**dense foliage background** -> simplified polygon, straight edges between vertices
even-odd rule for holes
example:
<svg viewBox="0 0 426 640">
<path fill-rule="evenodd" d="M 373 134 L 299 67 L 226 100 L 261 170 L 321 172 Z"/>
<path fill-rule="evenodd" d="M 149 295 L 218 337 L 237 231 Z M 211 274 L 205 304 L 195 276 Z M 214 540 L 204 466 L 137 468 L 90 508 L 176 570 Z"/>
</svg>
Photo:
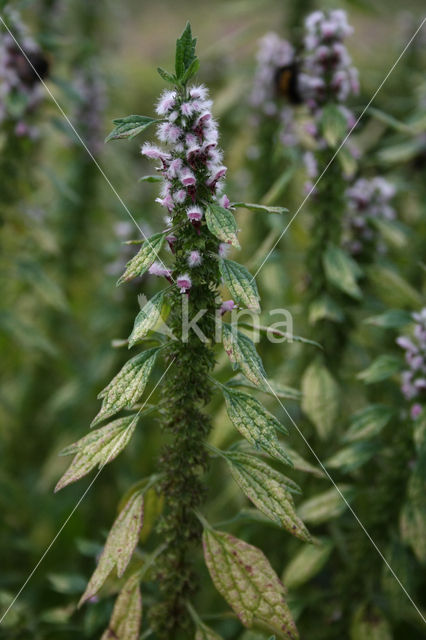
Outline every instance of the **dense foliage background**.
<svg viewBox="0 0 426 640">
<path fill-rule="evenodd" d="M 422 19 L 422 1 L 335 2 L 257 0 L 124 2 L 43 0 L 14 2 L 29 35 L 37 42 L 48 64 L 45 80 L 61 111 L 45 90 L 33 110 L 21 118 L 34 128 L 34 136 L 22 136 L 17 127 L 23 107 L 12 100 L 6 106 L 11 117 L 0 122 L 0 346 L 2 355 L 0 403 L 0 547 L 1 551 L 0 610 L 6 609 L 63 524 L 63 529 L 0 627 L 0 638 L 35 639 L 100 638 L 113 604 L 107 597 L 75 610 L 123 494 L 139 478 L 155 471 L 161 432 L 155 419 L 149 419 L 117 461 L 106 467 L 68 520 L 89 481 L 53 495 L 53 488 L 68 464 L 58 451 L 84 435 L 99 407 L 96 396 L 128 357 L 120 342 L 131 332 L 141 282 L 116 289 L 115 283 L 135 248 L 122 242 L 140 237 L 130 213 L 147 235 L 161 229 L 163 213 L 155 202 L 157 186 L 137 179 L 152 170 L 141 156 L 139 142 L 103 144 L 113 118 L 133 113 L 150 114 L 164 83 L 154 69 L 170 66 L 175 40 L 188 18 L 198 39 L 199 79 L 210 87 L 228 169 L 228 194 L 232 200 L 262 201 L 287 207 L 291 213 L 268 218 L 256 213 L 237 213 L 245 259 L 254 273 L 305 196 L 304 148 L 285 147 L 268 122 L 255 125 L 251 100 L 259 38 L 273 30 L 299 48 L 305 15 L 315 9 L 344 8 L 355 33 L 345 43 L 359 72 L 360 92 L 350 103 L 358 117 Z M 317 347 L 299 342 L 279 347 L 262 340 L 259 349 L 274 382 L 304 390 L 304 401 L 285 400 L 287 409 L 347 498 L 424 616 L 426 610 L 425 483 L 424 420 L 413 429 L 410 407 L 400 389 L 404 355 L 395 338 L 411 333 L 411 314 L 425 307 L 426 84 L 424 75 L 426 31 L 424 27 L 387 81 L 353 135 L 361 156 L 355 174 L 365 178 L 384 176 L 395 188 L 396 225 L 378 228 L 388 248 L 383 256 L 378 250 L 364 262 L 359 295 L 343 297 L 345 347 L 338 343 L 327 366 L 338 383 L 337 391 L 320 370 Z M 306 524 L 323 543 L 319 551 L 300 556 L 306 546 L 276 527 L 260 525 L 237 487 L 221 474 L 209 475 L 210 519 L 215 523 L 232 517 L 236 507 L 243 510 L 229 530 L 267 549 L 270 561 L 289 588 L 289 599 L 302 639 L 425 638 L 425 624 L 353 516 L 339 497 L 282 409 L 271 399 L 267 405 L 289 426 L 291 447 L 317 468 L 312 475 L 294 472 L 304 494 L 298 501 Z M 284 307 L 292 312 L 295 334 L 323 342 L 308 323 L 309 249 L 315 229 L 316 197 L 311 197 L 257 276 L 264 310 Z M 213 592 L 199 601 L 225 639 L 259 640 L 268 636 L 242 630 L 236 620 L 221 616 L 225 604 Z M 233 436 L 220 403 L 212 404 L 214 426 L 211 442 L 217 447 L 232 441 Z M 162 503 L 154 498 L 141 537 L 147 539 Z M 363 424 L 377 426 L 373 441 L 356 436 Z M 143 294 L 156 292 L 155 282 L 144 279 Z M 14 18 L 2 6 L 1 15 L 7 23 Z M 61 110 L 76 128 L 86 147 L 76 136 Z M 117 591 L 113 580 L 102 596 Z M 265 162 L 258 159 L 268 138 Z"/>
</svg>

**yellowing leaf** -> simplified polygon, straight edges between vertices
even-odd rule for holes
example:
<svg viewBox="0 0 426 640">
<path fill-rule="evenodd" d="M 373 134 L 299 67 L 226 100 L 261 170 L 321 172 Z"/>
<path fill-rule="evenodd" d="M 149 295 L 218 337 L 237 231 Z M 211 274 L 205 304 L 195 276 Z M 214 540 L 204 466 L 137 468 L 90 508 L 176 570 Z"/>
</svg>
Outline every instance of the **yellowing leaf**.
<svg viewBox="0 0 426 640">
<path fill-rule="evenodd" d="M 314 424 L 320 437 L 324 439 L 328 438 L 332 433 L 339 411 L 339 387 L 325 366 L 318 360 L 315 360 L 307 369 L 304 374 L 302 381 L 302 409 Z"/>
<path fill-rule="evenodd" d="M 97 466 L 101 468 L 106 464 L 112 461 L 125 447 L 129 441 L 135 429 L 138 419 L 138 413 L 118 419 L 102 427 L 91 432 L 87 435 L 62 451 L 61 455 L 77 454 L 69 467 L 57 484 L 55 488 L 55 492 L 84 476 Z"/>
<path fill-rule="evenodd" d="M 244 626 L 251 628 L 255 625 L 276 633 L 278 637 L 295 640 L 298 638 L 298 633 L 285 600 L 286 590 L 276 575 L 264 554 L 257 548 L 224 532 L 205 529 L 203 535 L 204 557 L 212 579 L 216 587 L 236 613 Z"/>
<path fill-rule="evenodd" d="M 282 432 L 286 433 L 284 428 L 275 417 L 269 412 L 254 398 L 242 392 L 223 388 L 223 391 L 226 402 L 228 414 L 232 422 L 239 432 L 257 449 L 261 448 L 269 454 L 287 464 L 292 464 L 290 458 L 282 447 L 276 434 L 276 429 Z"/>
<path fill-rule="evenodd" d="M 127 263 L 125 271 L 116 284 L 119 285 L 136 277 L 143 275 L 152 264 L 156 260 L 165 240 L 165 233 L 158 233 L 160 234 L 155 234 L 145 241 L 136 255 Z"/>
<path fill-rule="evenodd" d="M 164 291 L 161 291 L 145 304 L 144 306 L 135 318 L 134 326 L 131 334 L 129 337 L 129 348 L 148 334 L 148 332 L 154 328 L 160 319 L 163 305 L 164 295 Z"/>
<path fill-rule="evenodd" d="M 230 468 L 232 476 L 247 496 L 261 512 L 282 526 L 296 537 L 306 542 L 311 542 L 311 537 L 303 523 L 296 514 L 291 492 L 301 492 L 296 484 L 258 458 L 242 453 L 233 453 L 225 456 Z"/>
<path fill-rule="evenodd" d="M 220 271 L 224 281 L 232 296 L 235 301 L 244 305 L 249 309 L 258 313 L 260 312 L 259 297 L 256 283 L 254 279 L 245 267 L 231 260 L 223 259 L 220 262 Z"/>
<path fill-rule="evenodd" d="M 139 577 L 136 573 L 128 579 L 122 588 L 116 600 L 108 627 L 102 635 L 101 640 L 138 640 L 139 636 L 142 614 L 142 600 L 139 585 Z"/>
<path fill-rule="evenodd" d="M 122 576 L 131 558 L 138 541 L 143 521 L 143 493 L 136 493 L 130 499 L 115 521 L 108 536 L 97 566 L 88 584 L 86 589 L 79 602 L 79 606 L 97 593 L 112 570 L 116 567 L 118 577 Z"/>
<path fill-rule="evenodd" d="M 142 353 L 129 360 L 101 393 L 97 396 L 103 400 L 101 409 L 92 422 L 92 426 L 113 415 L 123 409 L 131 409 L 139 399 L 143 393 L 157 356 L 158 348 L 153 348 Z"/>
<path fill-rule="evenodd" d="M 313 497 L 302 503 L 298 509 L 298 515 L 305 521 L 315 525 L 322 523 L 337 517 L 344 512 L 354 496 L 354 491 L 352 487 L 347 485 L 339 485 L 340 492 L 334 487 L 327 491 Z"/>
<path fill-rule="evenodd" d="M 241 248 L 237 236 L 237 226 L 235 218 L 231 211 L 214 203 L 209 203 L 205 211 L 206 222 L 209 230 L 212 234 L 223 242 L 228 243 L 238 249 Z"/>
<path fill-rule="evenodd" d="M 332 551 L 333 545 L 332 541 L 324 540 L 320 544 L 303 546 L 301 550 L 294 556 L 286 568 L 283 574 L 283 583 L 290 589 L 294 589 L 305 583 L 316 575 L 321 571 Z"/>
<path fill-rule="evenodd" d="M 232 363 L 239 366 L 246 378 L 257 386 L 265 390 L 269 390 L 265 382 L 266 376 L 262 361 L 256 350 L 256 348 L 252 341 L 245 335 L 230 325 L 224 323 L 223 328 L 223 345 L 228 356 Z"/>
</svg>

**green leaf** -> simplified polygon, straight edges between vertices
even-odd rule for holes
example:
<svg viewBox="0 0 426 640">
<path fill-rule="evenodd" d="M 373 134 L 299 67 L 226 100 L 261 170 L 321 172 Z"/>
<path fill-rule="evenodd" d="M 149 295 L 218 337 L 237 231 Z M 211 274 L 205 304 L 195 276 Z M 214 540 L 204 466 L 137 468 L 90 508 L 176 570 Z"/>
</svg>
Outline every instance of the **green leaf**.
<svg viewBox="0 0 426 640">
<path fill-rule="evenodd" d="M 285 433 L 287 432 L 277 419 L 269 412 L 254 398 L 246 394 L 239 391 L 232 391 L 223 387 L 223 391 L 226 402 L 228 414 L 233 424 L 245 439 L 257 449 L 262 449 L 272 456 L 287 464 L 291 464 L 290 458 L 282 447 L 276 434 L 276 429 Z"/>
<path fill-rule="evenodd" d="M 408 482 L 407 491 L 407 498 L 401 514 L 400 527 L 403 540 L 410 545 L 415 555 L 420 563 L 426 564 L 426 450 L 423 448 L 416 462 L 413 470 Z"/>
<path fill-rule="evenodd" d="M 346 510 L 347 506 L 346 502 L 350 503 L 355 494 L 353 487 L 346 485 L 340 485 L 339 489 L 345 500 L 342 497 L 339 492 L 335 487 L 311 498 L 301 504 L 298 510 L 298 514 L 301 519 L 314 525 L 318 525 L 335 518 L 339 516 Z"/>
<path fill-rule="evenodd" d="M 323 264 L 327 280 L 335 287 L 357 300 L 361 299 L 362 295 L 360 288 L 358 287 L 357 280 L 360 276 L 362 272 L 356 262 L 343 250 L 331 244 L 329 244 L 323 255 Z"/>
<path fill-rule="evenodd" d="M 219 636 L 216 632 L 206 625 L 198 621 L 196 629 L 195 640 L 223 640 L 221 636 Z"/>
<path fill-rule="evenodd" d="M 419 292 L 413 287 L 396 271 L 388 267 L 377 264 L 372 267 L 367 268 L 368 279 L 372 282 L 380 297 L 384 301 L 386 305 L 392 308 L 396 306 L 401 307 L 407 306 L 411 308 L 416 309 L 423 305 L 423 299 Z"/>
<path fill-rule="evenodd" d="M 380 448 L 376 442 L 358 442 L 351 444 L 337 452 L 324 463 L 326 468 L 338 468 L 347 473 L 359 468 L 369 461 L 378 451 Z"/>
<path fill-rule="evenodd" d="M 391 309 L 383 313 L 369 318 L 364 321 L 368 324 L 387 329 L 392 328 L 399 329 L 412 322 L 412 317 L 411 313 L 401 309 Z"/>
<path fill-rule="evenodd" d="M 180 82 L 184 85 L 198 72 L 200 64 L 199 59 L 195 58 L 185 72 Z"/>
<path fill-rule="evenodd" d="M 168 82 L 172 84 L 176 84 L 177 82 L 177 77 L 160 67 L 157 67 L 157 71 L 162 78 L 163 79 L 167 82 Z"/>
<path fill-rule="evenodd" d="M 279 638 L 297 640 L 298 633 L 285 600 L 286 592 L 285 588 L 276 575 L 264 554 L 257 548 L 224 532 L 205 529 L 203 535 L 204 557 L 212 579 L 217 589 L 233 609 L 243 624 L 248 628 L 259 626 L 270 632 L 275 632 Z"/>
<path fill-rule="evenodd" d="M 222 339 L 224 348 L 228 356 L 235 367 L 239 366 L 246 378 L 254 384 L 264 390 L 269 390 L 265 382 L 266 376 L 262 361 L 256 350 L 256 348 L 252 341 L 245 335 L 232 326 L 224 323 Z"/>
<path fill-rule="evenodd" d="M 320 122 L 320 127 L 322 135 L 330 147 L 335 148 L 341 143 L 348 131 L 348 127 L 346 118 L 338 106 L 334 104 L 328 104 L 323 109 Z"/>
<path fill-rule="evenodd" d="M 291 492 L 301 493 L 299 487 L 293 482 L 261 460 L 253 456 L 242 453 L 226 453 L 226 458 L 234 479 L 246 495 L 260 511 L 280 525 L 296 537 L 306 542 L 311 542 L 312 538 L 303 523 L 296 514 Z"/>
<path fill-rule="evenodd" d="M 116 600 L 108 627 L 102 636 L 100 640 L 138 640 L 139 636 L 142 614 L 142 600 L 139 585 L 139 577 L 137 573 L 128 579 L 122 588 Z"/>
<path fill-rule="evenodd" d="M 161 291 L 155 295 L 152 299 L 147 302 L 135 318 L 133 329 L 131 334 L 128 339 L 129 347 L 130 348 L 137 342 L 145 337 L 157 324 L 160 319 L 163 306 L 165 292 Z"/>
<path fill-rule="evenodd" d="M 60 455 L 68 455 L 76 453 L 76 455 L 65 473 L 54 488 L 56 492 L 71 483 L 76 481 L 88 473 L 97 466 L 101 468 L 106 464 L 112 461 L 125 447 L 129 441 L 134 431 L 139 418 L 138 414 L 134 414 L 116 420 L 102 427 L 91 432 L 87 435 L 62 451 Z"/>
<path fill-rule="evenodd" d="M 144 274 L 156 259 L 163 245 L 165 238 L 165 233 L 158 233 L 145 240 L 138 253 L 127 263 L 125 272 L 120 278 L 117 283 L 117 286 L 136 277 Z"/>
<path fill-rule="evenodd" d="M 387 125 L 393 129 L 399 132 L 406 133 L 410 133 L 415 134 L 411 127 L 404 123 L 398 120 L 393 116 L 382 111 L 374 107 L 369 107 L 369 114 L 381 122 Z"/>
<path fill-rule="evenodd" d="M 164 178 L 160 176 L 156 175 L 146 175 L 138 179 L 138 183 L 139 182 L 160 183 L 163 182 Z"/>
<path fill-rule="evenodd" d="M 312 302 L 309 308 L 309 322 L 314 325 L 318 320 L 328 319 L 334 322 L 343 322 L 345 317 L 343 311 L 335 301 L 330 297 L 326 295 L 323 295 Z"/>
<path fill-rule="evenodd" d="M 154 123 L 162 121 L 158 119 L 145 116 L 132 115 L 122 118 L 114 119 L 113 122 L 116 125 L 112 132 L 106 137 L 105 142 L 116 139 L 131 139 L 133 138 L 142 132 L 149 126 Z"/>
<path fill-rule="evenodd" d="M 350 628 L 350 640 L 393 640 L 394 636 L 390 625 L 379 608 L 373 606 L 361 605 L 355 613 Z"/>
<path fill-rule="evenodd" d="M 402 368 L 402 362 L 400 357 L 387 354 L 383 354 L 376 359 L 369 367 L 357 375 L 357 378 L 363 380 L 365 384 L 369 384 L 379 382 L 387 379 L 399 372 Z"/>
<path fill-rule="evenodd" d="M 235 301 L 244 305 L 249 309 L 257 313 L 260 313 L 259 296 L 255 280 L 245 267 L 231 260 L 225 259 L 220 259 L 220 271 L 224 281 L 232 296 Z"/>
<path fill-rule="evenodd" d="M 286 446 L 286 451 L 290 458 L 292 462 L 294 469 L 305 472 L 306 473 L 310 473 L 315 476 L 320 478 L 324 478 L 327 476 L 322 469 L 313 465 L 306 460 L 296 451 L 290 447 Z"/>
<path fill-rule="evenodd" d="M 302 395 L 300 391 L 292 387 L 278 383 L 274 381 L 268 380 L 268 384 L 261 391 L 280 398 L 286 399 L 299 400 Z M 238 375 L 226 382 L 226 386 L 231 387 L 243 387 L 260 390 L 257 384 L 252 383 L 244 377 L 240 375 Z"/>
<path fill-rule="evenodd" d="M 385 405 L 375 404 L 367 407 L 355 413 L 351 420 L 351 424 L 343 439 L 347 442 L 352 442 L 366 439 L 377 436 L 387 424 L 395 413 L 394 409 Z"/>
<path fill-rule="evenodd" d="M 131 409 L 143 394 L 146 385 L 157 356 L 158 348 L 157 347 L 141 353 L 128 361 L 113 379 L 97 397 L 103 399 L 101 410 L 99 412 L 92 422 L 92 426 L 113 415 L 123 409 Z"/>
<path fill-rule="evenodd" d="M 377 229 L 384 241 L 398 249 L 402 249 L 406 246 L 408 241 L 406 228 L 401 223 L 397 221 L 377 218 L 372 216 L 369 219 L 370 224 Z"/>
<path fill-rule="evenodd" d="M 303 546 L 301 550 L 295 555 L 287 566 L 283 574 L 282 580 L 289 590 L 294 589 L 307 582 L 319 573 L 326 563 L 330 555 L 333 548 L 333 541 L 326 539 L 321 539 L 320 544 Z"/>
<path fill-rule="evenodd" d="M 214 203 L 209 203 L 206 208 L 205 215 L 208 228 L 212 234 L 223 242 L 228 243 L 240 250 L 240 245 L 237 236 L 237 232 L 238 230 L 235 218 L 231 211 Z"/>
<path fill-rule="evenodd" d="M 325 440 L 331 435 L 339 413 L 339 388 L 336 382 L 327 369 L 319 360 L 315 360 L 308 368 L 305 372 L 302 381 L 302 409 L 314 424 L 320 437 Z"/>
<path fill-rule="evenodd" d="M 143 495 L 140 493 L 135 493 L 116 519 L 108 535 L 104 548 L 100 557 L 96 568 L 79 602 L 79 606 L 96 594 L 104 583 L 106 579 L 115 567 L 119 578 L 123 575 L 137 545 L 143 521 Z"/>
<path fill-rule="evenodd" d="M 177 39 L 176 45 L 175 68 L 176 77 L 178 81 L 183 83 L 183 79 L 186 73 L 190 68 L 196 58 L 195 54 L 196 38 L 192 38 L 191 26 L 188 22 L 180 38 Z"/>
<path fill-rule="evenodd" d="M 274 206 L 270 206 L 259 204 L 248 203 L 242 202 L 231 202 L 231 208 L 243 208 L 254 211 L 274 214 L 278 214 L 280 215 L 288 212 L 288 208 Z"/>
</svg>

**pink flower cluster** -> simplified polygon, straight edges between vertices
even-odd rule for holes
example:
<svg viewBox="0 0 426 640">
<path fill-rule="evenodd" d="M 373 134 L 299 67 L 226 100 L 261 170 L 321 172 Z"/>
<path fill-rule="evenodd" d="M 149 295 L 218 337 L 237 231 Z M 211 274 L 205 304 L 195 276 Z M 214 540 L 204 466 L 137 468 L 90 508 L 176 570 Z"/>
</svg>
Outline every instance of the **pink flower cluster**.
<svg viewBox="0 0 426 640">
<path fill-rule="evenodd" d="M 227 170 L 223 163 L 222 151 L 218 147 L 218 128 L 211 112 L 212 103 L 204 86 L 190 87 L 183 95 L 174 90 L 164 91 L 155 109 L 162 121 L 157 128 L 157 135 L 164 148 L 146 142 L 142 147 L 142 154 L 151 159 L 159 160 L 160 164 L 157 168 L 164 178 L 160 194 L 156 201 L 167 210 L 170 233 L 166 236 L 170 251 L 175 252 L 176 239 L 172 231 L 175 214 L 184 212 L 189 223 L 200 233 L 205 212 L 203 206 L 206 197 L 213 197 L 222 207 L 229 208 L 230 204 L 226 195 L 222 193 L 224 178 Z M 187 252 L 186 261 L 189 268 L 193 269 L 202 265 L 203 257 L 196 248 Z M 192 279 L 186 272 L 177 276 L 176 283 L 182 293 L 188 293 L 192 286 Z M 152 274 L 171 278 L 171 271 L 158 263 L 154 263 L 149 270 Z"/>
<path fill-rule="evenodd" d="M 402 391 L 407 400 L 413 401 L 416 400 L 411 407 L 411 415 L 414 420 L 422 413 L 424 403 L 426 399 L 426 307 L 419 312 L 412 315 L 414 322 L 413 337 L 401 336 L 397 338 L 397 344 L 405 350 L 405 359 L 409 368 L 402 373 Z"/>
<path fill-rule="evenodd" d="M 346 12 L 342 10 L 332 10 L 328 12 L 316 11 L 308 16 L 305 22 L 305 35 L 304 42 L 305 52 L 302 72 L 299 79 L 299 87 L 305 101 L 313 111 L 330 100 L 345 102 L 350 94 L 357 94 L 359 90 L 358 75 L 357 69 L 352 66 L 352 61 L 342 41 L 352 33 L 352 27 L 348 26 Z"/>
<path fill-rule="evenodd" d="M 349 252 L 355 256 L 359 256 L 368 248 L 384 253 L 386 249 L 385 245 L 380 242 L 380 236 L 374 225 L 374 220 L 394 220 L 396 215 L 390 203 L 395 194 L 395 187 L 381 176 L 370 179 L 360 178 L 350 187 L 346 190 L 347 208 L 344 220 L 344 243 Z"/>
</svg>

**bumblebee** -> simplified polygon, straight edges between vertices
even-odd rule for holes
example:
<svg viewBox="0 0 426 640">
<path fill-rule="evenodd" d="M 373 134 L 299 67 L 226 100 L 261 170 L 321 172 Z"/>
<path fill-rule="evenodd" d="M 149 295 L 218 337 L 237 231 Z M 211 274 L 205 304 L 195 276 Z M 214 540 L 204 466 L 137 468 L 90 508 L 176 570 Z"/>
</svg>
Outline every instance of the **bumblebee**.
<svg viewBox="0 0 426 640">
<path fill-rule="evenodd" d="M 299 64 L 295 59 L 293 62 L 277 69 L 275 76 L 275 84 L 277 95 L 280 97 L 286 98 L 291 104 L 302 104 L 302 98 L 300 93 L 298 80 L 299 74 Z"/>
<path fill-rule="evenodd" d="M 9 49 L 9 55 L 13 61 L 13 66 L 21 82 L 31 88 L 41 79 L 48 77 L 50 64 L 48 58 L 40 51 L 29 51 L 25 52 L 28 60 L 19 48 L 14 43 Z M 27 63 L 29 59 L 31 64 Z"/>
</svg>

